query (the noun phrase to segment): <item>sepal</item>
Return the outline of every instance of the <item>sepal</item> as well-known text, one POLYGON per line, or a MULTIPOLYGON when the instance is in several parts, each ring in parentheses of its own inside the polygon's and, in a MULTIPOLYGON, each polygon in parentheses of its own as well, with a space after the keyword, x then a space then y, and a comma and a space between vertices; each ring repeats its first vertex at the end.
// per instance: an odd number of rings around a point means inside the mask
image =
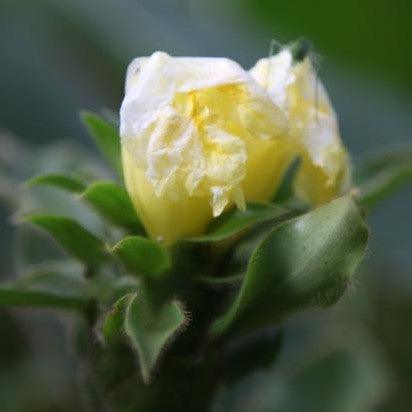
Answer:
POLYGON ((128 271, 136 275, 154 279, 157 278, 167 271, 171 266, 171 260, 167 250, 157 243, 149 239, 138 236, 129 236, 120 241, 111 249, 111 253, 116 256, 128 271))
POLYGON ((211 335, 215 338, 228 333, 243 333, 252 329, 266 326, 279 322, 286 316, 301 309, 318 306, 328 306, 334 304, 343 294, 351 280, 355 269, 363 256, 367 243, 368 231, 358 208, 348 196, 333 201, 315 210, 287 222, 275 228, 257 247, 251 256, 243 283, 228 311, 212 324, 211 335))
POLYGON ((146 298, 140 290, 130 301, 127 307, 125 317, 125 331, 138 355, 141 373, 144 381, 149 384, 153 372, 158 362, 160 357, 170 343, 184 328, 187 322, 186 314, 179 303, 175 301, 166 302, 162 305, 155 308, 146 298))
POLYGON ((217 218, 213 220, 207 229, 205 234, 201 236, 190 238, 187 240, 194 242, 216 242, 224 240, 236 235, 260 223, 271 221, 281 221, 291 217, 291 212, 285 208, 274 204, 268 204, 248 203, 244 211, 234 208, 226 212, 217 218))

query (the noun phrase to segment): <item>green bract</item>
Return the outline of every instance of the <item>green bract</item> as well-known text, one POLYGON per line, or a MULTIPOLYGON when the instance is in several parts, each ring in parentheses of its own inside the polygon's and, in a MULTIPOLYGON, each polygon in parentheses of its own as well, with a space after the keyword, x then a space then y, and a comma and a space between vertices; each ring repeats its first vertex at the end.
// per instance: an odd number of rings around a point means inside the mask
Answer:
MULTIPOLYGON (((300 164, 298 159, 291 167, 270 204, 249 203, 244 211, 230 209, 212 221, 203 235, 184 239, 169 248, 147 237, 122 182, 119 138, 116 126, 94 114, 84 111, 82 118, 98 147, 118 174, 119 181, 107 181, 107 173, 94 182, 78 169, 69 173, 49 173, 38 175, 25 183, 33 191, 48 185, 51 193, 73 202, 74 214, 51 213, 45 204, 45 212, 24 213, 18 223, 29 223, 48 233, 68 253, 46 259, 42 268, 30 267, 30 274, 0 285, 0 306, 48 308, 75 311, 87 320, 90 342, 88 355, 99 376, 100 392, 121 411, 150 410, 206 410, 219 384, 231 385, 257 369, 269 366, 276 358, 282 343, 281 324, 292 314, 307 308, 329 306, 336 303, 351 283, 367 244, 368 234, 363 211, 374 206, 396 187, 412 178, 412 152, 410 147, 382 152, 366 160, 354 170, 355 189, 345 196, 310 210, 292 194, 291 188, 300 164), (94 224, 84 224, 86 214, 99 216, 94 224)), ((34 241, 38 248, 43 242, 34 241)))
POLYGON ((238 332, 280 321, 285 315, 310 306, 328 306, 336 302, 343 294, 365 250, 368 234, 367 228, 356 206, 350 198, 340 198, 304 215, 289 221, 277 227, 260 243, 251 256, 243 284, 228 312, 214 322, 211 331, 213 336, 219 335, 231 329, 238 332))
POLYGON ((177 333, 181 330, 185 323, 185 315, 178 303, 174 302, 170 302, 156 308, 151 307, 150 302, 147 302, 145 297, 138 294, 130 300, 126 310, 125 321, 125 328, 126 332, 138 353, 141 370, 144 380, 149 383, 151 373, 157 362, 159 357, 166 347, 177 333))

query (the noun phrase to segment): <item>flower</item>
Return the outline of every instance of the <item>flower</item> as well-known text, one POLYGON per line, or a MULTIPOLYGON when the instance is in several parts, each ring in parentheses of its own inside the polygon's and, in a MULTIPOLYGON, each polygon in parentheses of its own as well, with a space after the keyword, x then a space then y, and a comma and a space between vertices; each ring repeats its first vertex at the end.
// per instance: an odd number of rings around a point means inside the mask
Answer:
POLYGON ((249 72, 253 77, 267 92, 274 103, 281 107, 288 120, 288 133, 290 142, 295 148, 302 159, 302 163, 295 181, 295 190, 298 195, 311 204, 318 205, 331 200, 350 186, 350 170, 347 152, 340 138, 337 117, 324 87, 317 77, 309 58, 305 57, 300 61, 294 61, 291 50, 285 49, 273 57, 259 60, 249 72))
POLYGON ((318 204, 336 195, 345 174, 343 165, 347 155, 338 138, 336 119, 323 88, 319 87, 319 97, 311 97, 317 82, 308 60, 294 65, 289 51, 285 51, 269 59, 260 60, 249 73, 231 60, 223 58, 173 57, 159 51, 147 58, 136 58, 129 66, 126 78, 125 96, 120 111, 120 130, 125 183, 133 203, 149 235, 156 240, 171 244, 181 237, 201 234, 211 219, 233 205, 245 209, 245 201, 267 202, 277 188, 286 169, 297 153, 303 158, 302 167, 297 178, 296 189, 304 198, 318 204))

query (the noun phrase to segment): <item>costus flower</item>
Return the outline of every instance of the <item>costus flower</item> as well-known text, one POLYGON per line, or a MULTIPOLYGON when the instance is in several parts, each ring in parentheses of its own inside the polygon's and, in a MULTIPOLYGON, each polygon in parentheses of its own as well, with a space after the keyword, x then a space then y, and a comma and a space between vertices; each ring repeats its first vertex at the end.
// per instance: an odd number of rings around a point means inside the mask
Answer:
POLYGON ((318 82, 308 59, 295 63, 288 49, 271 58, 261 60, 248 72, 231 60, 224 58, 173 57, 159 51, 147 58, 136 58, 129 66, 126 79, 125 95, 120 112, 120 130, 125 183, 133 203, 149 235, 156 240, 169 244, 184 236, 201 234, 211 219, 231 207, 245 208, 245 202, 264 202, 269 200, 278 187, 286 169, 298 154, 302 159, 302 165, 296 180, 296 191, 302 198, 315 204, 327 201, 341 192, 348 175, 346 152, 340 141, 335 113, 323 88, 318 82))

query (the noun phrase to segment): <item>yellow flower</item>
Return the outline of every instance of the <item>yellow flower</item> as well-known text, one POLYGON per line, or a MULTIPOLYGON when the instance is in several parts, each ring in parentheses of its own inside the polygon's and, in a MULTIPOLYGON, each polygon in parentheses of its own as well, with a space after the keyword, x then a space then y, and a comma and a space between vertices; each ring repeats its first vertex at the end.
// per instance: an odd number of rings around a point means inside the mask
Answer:
POLYGON ((124 174, 127 189, 143 223, 151 237, 169 244, 182 236, 201 234, 212 217, 220 215, 224 209, 235 203, 242 210, 246 200, 265 201, 271 196, 291 158, 289 146, 285 140, 286 119, 279 107, 273 103, 265 91, 235 62, 222 58, 173 58, 164 53, 158 52, 146 59, 136 59, 129 66, 126 83, 126 93, 121 109, 121 131, 124 174))
POLYGON ((211 219, 233 205, 244 210, 245 201, 268 201, 278 186, 285 170, 298 152, 304 159, 302 170, 298 177, 297 189, 301 195, 317 203, 328 199, 327 189, 334 196, 338 178, 335 165, 328 164, 341 158, 339 138, 326 131, 324 137, 315 137, 329 125, 337 133, 336 118, 328 102, 323 106, 323 94, 317 111, 317 101, 306 97, 309 93, 309 65, 284 65, 283 59, 261 60, 249 73, 231 60, 223 58, 174 58, 162 52, 157 52, 148 58, 136 58, 128 68, 124 100, 120 111, 123 166, 126 186, 135 207, 151 238, 170 244, 182 237, 201 234, 211 219), (276 69, 280 62, 285 69, 276 69))
POLYGON ((326 91, 321 82, 317 78, 316 74, 308 57, 298 62, 293 62, 291 50, 285 49, 273 57, 259 60, 250 72, 253 77, 267 92, 271 98, 283 111, 287 118, 289 140, 301 157, 302 163, 295 181, 295 190, 300 197, 312 204, 318 205, 329 201, 343 192, 350 185, 350 171, 348 155, 340 139, 337 118, 326 91))

